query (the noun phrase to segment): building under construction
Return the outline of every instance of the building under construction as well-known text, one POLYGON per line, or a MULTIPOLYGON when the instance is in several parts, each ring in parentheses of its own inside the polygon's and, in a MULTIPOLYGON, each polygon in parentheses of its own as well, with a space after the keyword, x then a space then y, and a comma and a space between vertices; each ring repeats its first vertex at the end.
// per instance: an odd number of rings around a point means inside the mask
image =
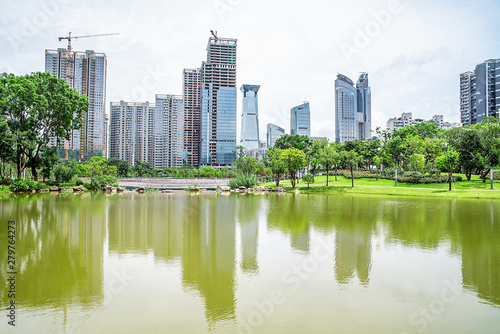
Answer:
MULTIPOLYGON (((59 154, 61 158, 70 158, 82 161, 88 160, 93 156, 105 156, 106 145, 105 141, 106 137, 105 119, 106 89, 106 76, 107 62, 105 54, 88 50, 84 52, 78 51, 73 52, 63 48, 55 50, 45 50, 45 71, 50 73, 66 81, 70 87, 74 88, 82 95, 86 95, 89 102, 89 107, 88 112, 83 115, 84 122, 82 128, 77 130, 73 130, 69 140, 62 139, 59 148, 59 154)), ((52 138, 49 145, 53 146, 57 146, 57 138, 52 138)))

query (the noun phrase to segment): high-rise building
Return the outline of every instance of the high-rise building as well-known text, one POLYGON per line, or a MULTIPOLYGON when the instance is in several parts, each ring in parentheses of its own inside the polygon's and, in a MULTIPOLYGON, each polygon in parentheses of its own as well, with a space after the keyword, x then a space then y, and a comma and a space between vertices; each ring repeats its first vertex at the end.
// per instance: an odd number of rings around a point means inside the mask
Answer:
POLYGON ((259 85, 242 85, 240 89, 243 93, 243 101, 241 123, 241 132, 240 145, 244 147, 247 150, 259 150, 259 136, 258 113, 258 91, 260 87, 259 85))
POLYGON ((201 123, 200 158, 200 165, 222 166, 231 164, 235 161, 237 118, 236 61, 237 39, 221 38, 215 36, 209 38, 207 49, 207 61, 202 63, 201 76, 201 123))
POLYGON ((200 119, 201 119, 201 69, 184 69, 183 74, 183 89, 184 111, 184 147, 186 154, 186 164, 197 167, 200 163, 200 155, 201 127, 200 119))
MULTIPOLYGON (((45 71, 50 73, 66 81, 70 87, 74 88, 82 95, 86 95, 89 102, 89 108, 87 113, 84 113, 84 123, 81 130, 73 130, 69 141, 64 140, 61 146, 60 155, 66 157, 77 159, 82 161, 90 159, 93 156, 104 156, 106 148, 105 139, 106 133, 105 124, 106 82, 107 61, 105 53, 93 52, 93 50, 69 52, 67 49, 60 48, 56 50, 45 50, 45 71)), ((56 146, 56 138, 52 138, 49 145, 56 146)))
POLYGON ((304 102, 304 103, 291 109, 290 123, 291 135, 295 134, 304 135, 310 136, 310 107, 308 102, 304 102))
POLYGON ((354 140, 371 138, 371 90, 368 84, 368 74, 362 72, 355 87, 353 81, 342 74, 338 74, 335 84, 335 141, 342 143, 354 140))
POLYGON ((478 64, 473 72, 469 71, 465 72, 460 75, 460 102, 461 124, 466 125, 480 123, 486 117, 499 117, 500 107, 500 93, 500 59, 490 59, 478 64))
POLYGON ((281 136, 285 135, 285 130, 282 128, 274 124, 268 122, 267 127, 267 149, 272 148, 275 144, 276 140, 280 138, 281 136))
POLYGON ((128 102, 120 101, 120 102, 110 102, 109 157, 127 161, 134 167, 136 161, 147 162, 152 166, 154 163, 154 151, 155 105, 148 102, 128 102))
POLYGON ((158 94, 156 96, 154 123, 154 168, 161 168, 180 167, 186 163, 186 157, 184 153, 184 120, 183 101, 182 96, 158 94))
POLYGON ((357 101, 358 123, 358 139, 367 139, 371 138, 371 89, 368 84, 368 73, 361 73, 356 84, 357 94, 357 101))

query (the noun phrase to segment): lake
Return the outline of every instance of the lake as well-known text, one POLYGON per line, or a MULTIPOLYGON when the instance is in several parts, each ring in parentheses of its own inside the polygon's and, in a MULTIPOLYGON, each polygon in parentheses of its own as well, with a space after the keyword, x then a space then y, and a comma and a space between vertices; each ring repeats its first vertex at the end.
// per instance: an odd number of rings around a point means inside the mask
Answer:
POLYGON ((500 201, 376 196, 267 194, 196 195, 181 192, 172 194, 50 194, 7 196, 0 199, 0 267, 1 333, 362 333, 500 333, 500 201), (8 269, 8 221, 15 220, 15 267, 8 269), (8 324, 10 301, 15 300, 15 327, 8 324), (11 269, 15 271, 15 298, 8 297, 12 288, 11 269))

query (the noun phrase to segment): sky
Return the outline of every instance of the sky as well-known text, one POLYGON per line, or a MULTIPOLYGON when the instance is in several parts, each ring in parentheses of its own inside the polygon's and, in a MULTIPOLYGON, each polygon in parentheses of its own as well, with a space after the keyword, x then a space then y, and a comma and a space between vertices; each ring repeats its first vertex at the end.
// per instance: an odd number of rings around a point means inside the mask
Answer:
MULTIPOLYGON (((274 123, 290 131, 290 108, 307 101, 311 104, 311 136, 334 138, 334 82, 338 72, 356 81, 360 72, 368 72, 372 94, 372 131, 377 127, 385 128, 387 118, 400 116, 402 112, 412 112, 414 118, 428 119, 437 114, 444 115, 445 121, 459 122, 459 75, 486 59, 500 58, 500 0, 465 1, 461 0, 358 0, 354 1, 322 0, 185 0, 181 1, 73 0, 0 0, 0 72, 10 72, 19 75, 44 70, 44 50, 67 47, 67 40, 59 41, 59 36, 116 33, 120 35, 77 39, 72 41, 73 51, 93 50, 107 54, 107 103, 123 100, 131 102, 154 101, 156 94, 182 94, 182 69, 199 67, 206 58, 206 49, 211 30, 217 31, 218 37, 238 38, 237 55, 237 88, 246 83, 259 85, 259 115, 260 139, 265 141, 266 123, 274 123)), ((238 89, 238 137, 243 95, 238 89)))

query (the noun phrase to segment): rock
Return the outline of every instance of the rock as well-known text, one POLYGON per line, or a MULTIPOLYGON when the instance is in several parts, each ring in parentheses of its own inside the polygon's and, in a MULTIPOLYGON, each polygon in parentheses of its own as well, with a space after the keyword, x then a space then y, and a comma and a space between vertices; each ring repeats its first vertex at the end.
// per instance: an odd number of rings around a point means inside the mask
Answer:
POLYGON ((240 192, 244 192, 247 191, 247 188, 243 186, 240 186, 239 189, 240 192))
POLYGON ((113 187, 109 186, 104 186, 103 189, 103 191, 107 192, 111 192, 113 191, 113 187))
POLYGON ((285 190, 283 188, 279 187, 277 187, 276 190, 276 192, 285 192, 285 190))
POLYGON ((195 192, 200 192, 201 190, 201 188, 196 186, 191 186, 190 189, 190 191, 195 192))
POLYGON ((116 188, 116 192, 119 193, 126 191, 125 190, 125 189, 121 187, 117 187, 119 188, 116 188))
POLYGON ((221 191, 226 192, 230 192, 231 190, 232 189, 228 186, 222 186, 218 189, 221 189, 221 191))
POLYGON ((220 187, 215 190, 217 194, 218 193, 222 193, 223 192, 221 188, 220 187))
POLYGON ((74 187, 73 190, 75 192, 82 192, 85 190, 81 187, 74 187))
POLYGON ((54 191, 59 191, 59 188, 54 186, 52 186, 48 189, 51 191, 56 192, 54 191))
POLYGON ((145 193, 146 190, 145 187, 139 187, 136 191, 139 193, 145 193))
POLYGON ((43 193, 48 193, 49 191, 49 189, 39 189, 38 192, 43 193))
POLYGON ((171 190, 163 190, 160 192, 164 193, 168 193, 169 194, 174 192, 171 190))

